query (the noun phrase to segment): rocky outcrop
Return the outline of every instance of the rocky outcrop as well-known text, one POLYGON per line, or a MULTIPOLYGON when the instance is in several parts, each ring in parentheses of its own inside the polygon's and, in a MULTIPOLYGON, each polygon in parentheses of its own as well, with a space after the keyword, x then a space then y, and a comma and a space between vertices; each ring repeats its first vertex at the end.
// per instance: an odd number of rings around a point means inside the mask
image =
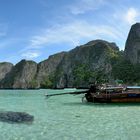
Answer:
MULTIPOLYGON (((111 43, 103 40, 93 40, 95 41, 91 41, 84 45, 79 46, 68 52, 64 52, 60 53, 50 56, 47 60, 43 61, 38 64, 36 62, 23 60, 18 63, 13 67, 9 68, 9 72, 6 68, 7 71, 0 82, 0 87, 3 88, 19 88, 23 89, 34 88, 44 88, 53 87, 57 88, 72 87, 87 87, 89 84, 89 82, 97 81, 100 79, 99 78, 104 80, 106 79, 110 80, 112 77, 111 78, 112 64, 114 59, 118 57, 119 57, 119 50, 115 43, 111 43)), ((1 71, 2 67, 0 67, 1 71)))
MULTIPOLYGON (((84 45, 80 46, 77 47, 66 54, 65 55, 63 59, 59 65, 57 69, 56 76, 58 78, 54 79, 57 81, 55 86, 58 88, 69 87, 73 87, 78 86, 83 87, 88 86, 89 82, 87 75, 79 80, 76 86, 76 78, 79 76, 79 78, 80 78, 79 74, 76 75, 75 72, 76 70, 80 70, 79 73, 81 72, 82 74, 82 70, 80 69, 83 69, 83 73, 81 76, 81 78, 84 73, 90 73, 90 71, 101 71, 105 74, 109 76, 112 69, 112 59, 116 57, 120 57, 118 55, 119 50, 115 43, 110 43, 106 41, 102 40, 94 40, 96 41, 92 41, 84 45), (83 67, 86 67, 84 70, 83 67), (85 81, 84 79, 85 77, 85 81)), ((93 81, 93 79, 90 80, 93 81)))
POLYGON ((4 122, 13 123, 32 123, 34 119, 34 116, 31 115, 24 112, 15 112, 9 111, 7 112, 0 112, 0 121, 4 122))
POLYGON ((138 23, 134 24, 131 28, 126 42, 125 49, 125 58, 130 61, 132 62, 130 63, 137 64, 135 63, 140 63, 140 23, 138 23))
POLYGON ((38 82, 39 85, 43 84, 46 80, 47 79, 55 73, 58 66, 62 60, 64 56, 66 53, 67 52, 62 52, 51 56, 46 60, 43 61, 38 64, 38 69, 36 78, 38 82))
POLYGON ((13 67, 13 64, 7 62, 4 62, 0 63, 0 80, 4 79, 7 73, 8 74, 10 72, 13 67))
MULTIPOLYGON (((20 88, 24 89, 29 88, 44 88, 53 87, 57 88, 72 87, 87 87, 91 81, 92 82, 103 80, 101 83, 105 83, 107 82, 114 81, 114 79, 122 79, 128 83, 129 83, 135 80, 131 77, 138 77, 133 75, 134 71, 134 67, 138 74, 140 65, 136 65, 140 63, 140 23, 137 23, 132 26, 127 39, 124 52, 120 51, 119 50, 115 43, 111 43, 103 40, 95 40, 91 41, 84 45, 79 46, 75 48, 68 52, 62 52, 51 56, 47 59, 43 61, 38 64, 36 62, 23 60, 14 66, 10 63, 0 63, 0 88, 20 88), (128 75, 132 72, 132 74, 126 79, 119 70, 120 66, 123 72, 128 75), (127 63, 126 67, 127 68, 123 69, 123 64, 127 63)), ((139 78, 137 78, 137 83, 139 83, 139 78)))
POLYGON ((12 69, 5 77, 1 82, 0 84, 1 88, 20 88, 24 89, 29 88, 37 88, 38 86, 36 81, 35 78, 37 71, 37 63, 33 61, 29 61, 23 60, 21 61, 15 65, 12 69))

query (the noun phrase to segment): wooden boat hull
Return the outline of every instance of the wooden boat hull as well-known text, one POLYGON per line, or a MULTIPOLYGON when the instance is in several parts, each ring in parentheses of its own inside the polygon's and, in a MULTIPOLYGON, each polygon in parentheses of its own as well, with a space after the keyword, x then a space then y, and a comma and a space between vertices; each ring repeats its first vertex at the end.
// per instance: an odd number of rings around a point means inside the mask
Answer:
POLYGON ((140 94, 130 93, 123 93, 125 94, 121 93, 115 93, 110 95, 106 94, 96 95, 91 95, 93 94, 87 95, 85 96, 88 102, 101 103, 131 103, 135 102, 133 103, 139 102, 140 104, 140 94))
POLYGON ((120 98, 112 99, 98 98, 94 97, 93 102, 96 103, 131 103, 135 102, 133 103, 139 102, 140 104, 140 98, 120 98))

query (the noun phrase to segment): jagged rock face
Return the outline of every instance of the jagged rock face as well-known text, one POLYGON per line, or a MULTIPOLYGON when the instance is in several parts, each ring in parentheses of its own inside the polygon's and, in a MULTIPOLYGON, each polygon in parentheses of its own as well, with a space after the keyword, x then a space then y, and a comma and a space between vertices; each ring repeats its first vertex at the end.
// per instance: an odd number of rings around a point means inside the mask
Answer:
POLYGON ((7 73, 9 73, 13 67, 13 64, 6 62, 2 62, 4 63, 0 63, 0 80, 4 79, 7 73))
POLYGON ((40 84, 46 80, 47 77, 48 79, 48 76, 54 74, 58 66, 62 60, 65 54, 65 52, 62 52, 51 56, 46 60, 39 63, 38 65, 37 80, 39 84, 40 84))
MULTIPOLYGON (((111 75, 112 65, 112 58, 116 57, 117 56, 118 58, 118 54, 119 50, 115 43, 110 43, 106 41, 100 40, 96 40, 88 43, 84 45, 79 46, 72 50, 68 52, 64 52, 60 53, 50 56, 47 60, 43 61, 38 64, 36 62, 23 60, 18 63, 14 66, 12 64, 6 65, 8 63, 4 64, 8 67, 4 67, 1 63, 0 66, 0 88, 19 88, 23 89, 30 88, 38 88, 43 87, 47 88, 49 86, 47 85, 52 85, 57 88, 72 87, 76 86, 75 85, 75 79, 77 78, 74 74, 75 69, 79 67, 81 64, 86 66, 89 71, 96 71, 100 70, 102 71, 109 76, 111 75), (49 77, 53 76, 53 78, 52 79, 49 77)), ((79 86, 82 87, 87 87, 89 83, 85 80, 80 80, 80 82, 79 86)), ((84 71, 83 74, 86 74, 86 71, 84 71)))
POLYGON ((140 63, 140 23, 137 23, 133 25, 132 26, 129 33, 126 43, 125 48, 125 57, 126 59, 131 61, 133 64, 140 63))
POLYGON ((35 79, 36 74, 37 70, 37 63, 33 61, 29 61, 23 60, 18 63, 12 68, 11 72, 6 75, 5 80, 4 78, 1 82, 1 87, 4 88, 24 88, 22 89, 31 88, 36 88, 37 86, 35 79))
MULTIPOLYGON (((69 87, 73 87, 75 77, 73 75, 73 69, 79 65, 82 64, 88 65, 90 70, 102 70, 106 73, 110 73, 112 69, 111 62, 111 58, 115 56, 119 50, 117 46, 113 43, 110 43, 106 41, 100 40, 94 40, 96 41, 92 41, 84 45, 77 47, 66 54, 60 64, 57 71, 57 82, 56 87, 58 88, 69 87)), ((80 83, 83 85, 78 85, 82 87, 87 86, 88 82, 84 83, 80 83)))

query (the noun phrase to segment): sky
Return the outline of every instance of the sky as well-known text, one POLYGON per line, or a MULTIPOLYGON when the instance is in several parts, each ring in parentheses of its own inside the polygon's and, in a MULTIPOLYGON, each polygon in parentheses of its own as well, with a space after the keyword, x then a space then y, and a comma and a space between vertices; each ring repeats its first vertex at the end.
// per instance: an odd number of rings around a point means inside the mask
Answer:
POLYGON ((51 55, 63 51, 68 51, 78 46, 86 43, 92 40, 98 39, 102 39, 111 42, 115 42, 119 46, 120 50, 124 50, 125 44, 131 25, 137 22, 140 22, 140 0, 76 0, 0 0, 0 62, 7 61, 15 64, 22 59, 33 60, 37 62, 47 59, 51 55))

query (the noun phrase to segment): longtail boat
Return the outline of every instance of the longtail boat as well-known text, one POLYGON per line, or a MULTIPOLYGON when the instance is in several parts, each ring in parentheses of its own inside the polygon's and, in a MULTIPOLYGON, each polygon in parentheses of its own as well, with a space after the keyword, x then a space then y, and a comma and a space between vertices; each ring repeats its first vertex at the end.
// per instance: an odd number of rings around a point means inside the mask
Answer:
POLYGON ((140 102, 140 87, 109 87, 105 88, 101 90, 94 89, 94 91, 93 92, 89 90, 85 95, 85 99, 86 98, 88 102, 101 103, 114 103, 118 102, 123 103, 128 102, 126 103, 133 102, 140 102))
POLYGON ((98 88, 94 85, 93 85, 87 90, 71 92, 61 93, 57 94, 53 94, 49 95, 47 93, 46 97, 54 96, 58 95, 75 94, 75 95, 80 94, 84 94, 84 97, 81 99, 86 98, 87 102, 100 103, 117 103, 117 102, 119 103, 140 102, 140 87, 133 87, 127 86, 129 87, 124 86, 120 86, 114 87, 114 86, 102 88, 98 88))

